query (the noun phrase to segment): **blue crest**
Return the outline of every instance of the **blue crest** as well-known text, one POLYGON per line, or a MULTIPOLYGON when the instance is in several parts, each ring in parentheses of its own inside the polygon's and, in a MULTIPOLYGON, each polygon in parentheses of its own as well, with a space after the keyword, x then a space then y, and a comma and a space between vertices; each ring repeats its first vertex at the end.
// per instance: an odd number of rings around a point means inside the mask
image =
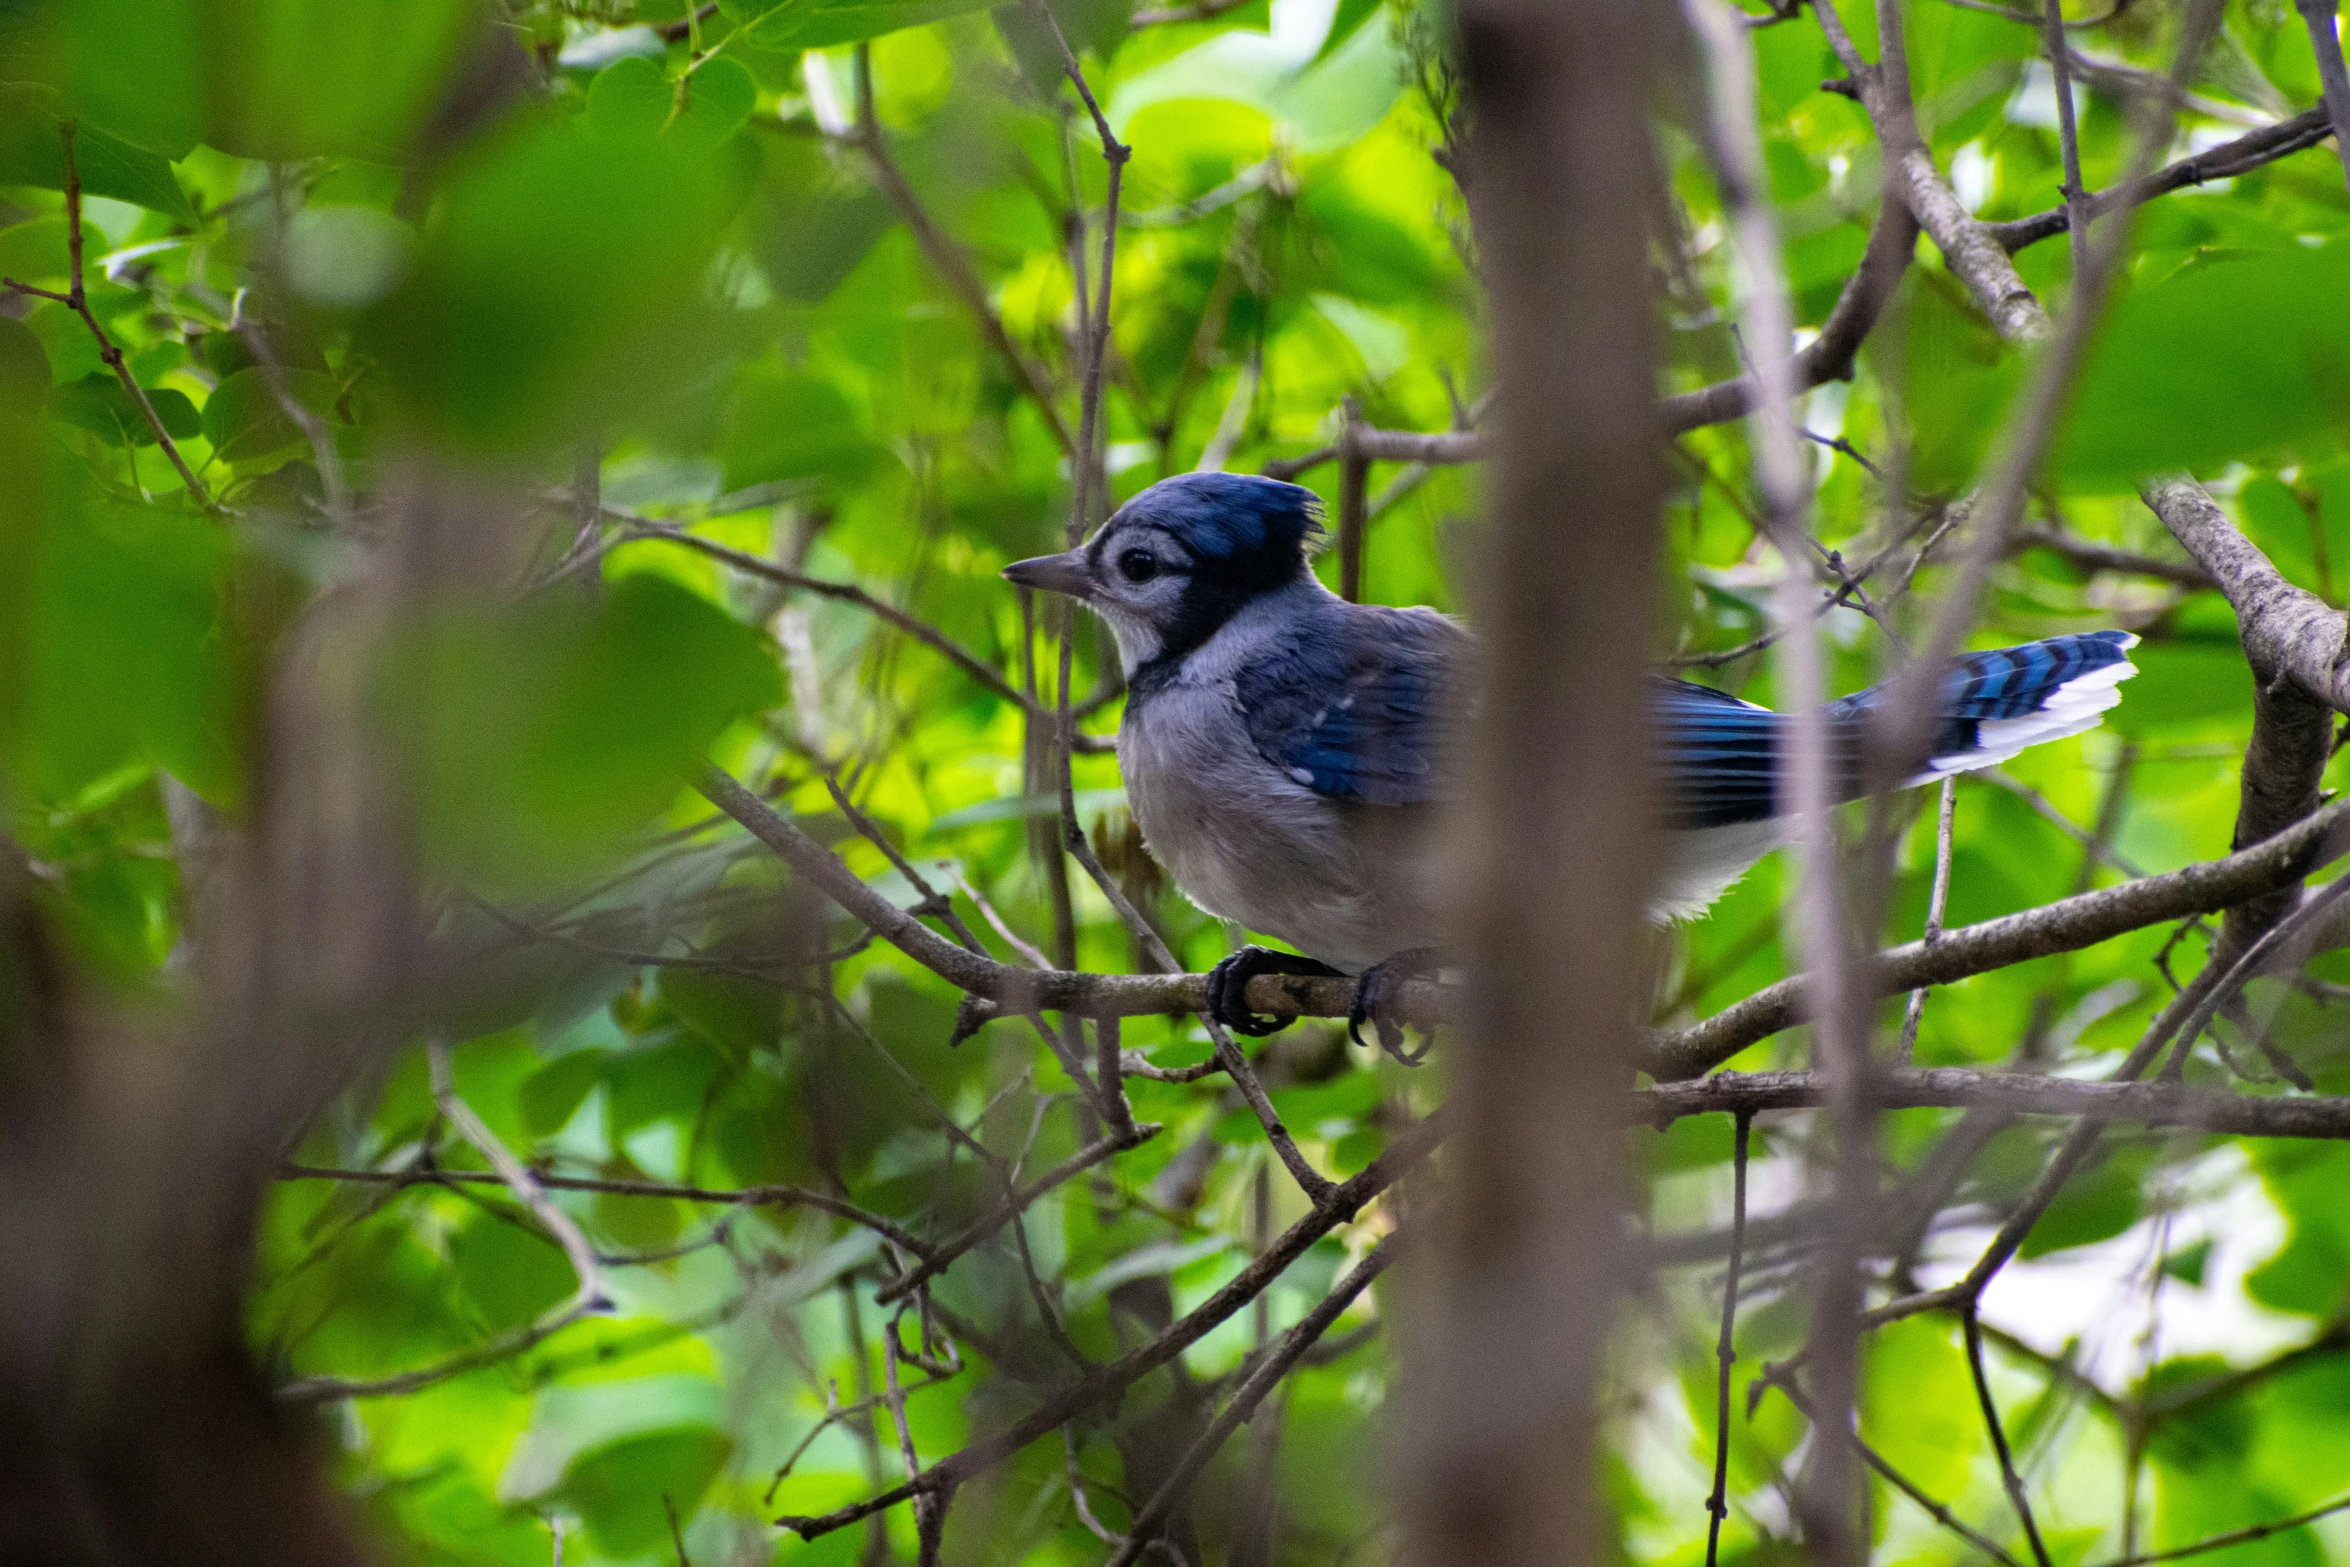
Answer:
POLYGON ((1229 565, 1244 575, 1286 575, 1302 559, 1308 535, 1321 532, 1319 496, 1304 487, 1256 475, 1209 472, 1179 475, 1151 485, 1121 508, 1121 516, 1162 527, 1182 540, 1199 561, 1229 565))

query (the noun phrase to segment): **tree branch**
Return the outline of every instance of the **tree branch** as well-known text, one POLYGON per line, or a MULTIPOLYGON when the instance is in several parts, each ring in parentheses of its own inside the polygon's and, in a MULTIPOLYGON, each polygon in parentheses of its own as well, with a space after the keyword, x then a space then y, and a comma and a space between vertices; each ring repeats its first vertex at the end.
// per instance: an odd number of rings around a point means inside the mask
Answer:
MULTIPOLYGON (((2331 805, 2256 846, 2222 859, 2076 896, 2004 917, 1944 932, 1934 943, 1915 942, 1881 953, 1875 965, 1879 995, 1944 983, 2030 959, 2087 947, 2132 930, 2199 913, 2212 913, 2297 882, 2311 871, 2350 850, 2350 800, 2331 805)), ((1808 979, 1800 974, 1778 982, 1687 1029, 1652 1040, 1646 1066, 1662 1081, 1693 1077, 1716 1067, 1749 1045, 1806 1019, 1808 979)))

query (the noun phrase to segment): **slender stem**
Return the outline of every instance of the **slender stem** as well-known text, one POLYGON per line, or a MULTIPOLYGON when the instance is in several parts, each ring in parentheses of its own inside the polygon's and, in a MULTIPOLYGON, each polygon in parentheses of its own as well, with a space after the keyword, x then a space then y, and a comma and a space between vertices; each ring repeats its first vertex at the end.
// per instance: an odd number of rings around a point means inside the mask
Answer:
POLYGON ((2076 279, 2085 263, 2089 218, 2081 167, 2071 73, 2071 53, 2065 37, 2061 0, 2045 0, 2044 41, 2056 92, 2063 180, 2060 193, 2064 200, 2076 279))
POLYGON ((2324 105, 2335 136, 2337 153, 2343 162, 2346 181, 2350 181, 2350 68, 2346 66, 2337 20, 2339 0, 2294 0, 2309 33, 2320 76, 2324 105))
POLYGON ((81 208, 82 191, 75 151, 75 122, 68 120, 61 123, 69 273, 69 289, 63 295, 0 276, 0 286, 66 305, 77 313, 97 341, 101 360, 109 366, 127 395, 140 410, 153 435, 183 481, 189 495, 203 510, 215 510, 210 494, 185 461, 149 397, 128 368, 123 353, 104 330, 89 305, 86 293, 81 208))
POLYGON ((2290 1517, 2250 1526, 2165 1551, 2125 1556, 2102 1564, 2097 1567, 2145 1567, 2149 1564, 2175 1560, 2262 1539, 2285 1530, 2300 1527, 2328 1516, 2350 1509, 2350 1496, 2343 1496, 2320 1506, 2290 1517))
MULTIPOLYGON (((1955 779, 1946 775, 1940 786, 1937 815, 1936 864, 1921 945, 1932 947, 1942 935, 1950 878, 1955 805, 1955 779)), ((1896 1058, 1905 1064, 1913 1058, 1928 989, 1922 987, 1910 992, 1896 1058)))
POLYGON ((1355 438, 1362 422, 1356 399, 1350 394, 1344 400, 1344 427, 1340 442, 1341 460, 1341 496, 1338 532, 1341 596, 1349 602, 1362 602, 1363 555, 1368 518, 1367 484, 1370 459, 1360 452, 1355 438))
POLYGON ((1707 1505, 1709 1518, 1705 1567, 1717 1567, 1719 1540, 1728 1511, 1727 1498, 1732 1371, 1736 1359, 1733 1337, 1746 1227, 1748 1162, 1753 1111, 1740 1111, 1736 1117, 1733 1161, 1734 1183, 1732 1228, 1716 1352, 1718 1367, 1716 1414, 1716 1441, 1712 1488, 1707 1505))
POLYGON ((456 1091, 448 1041, 434 1038, 427 1049, 431 1090, 436 1109, 489 1163, 508 1190, 554 1236, 575 1272, 577 1286, 573 1304, 579 1311, 600 1311, 610 1307, 596 1255, 576 1222, 550 1199, 538 1181, 456 1091))
POLYGON ((1984 1420, 2000 1466, 2003 1483, 2025 1534, 2037 1567, 2053 1567, 2030 1506, 2024 1482, 2015 1466, 2013 1456, 1987 1376, 1982 1345, 1982 1332, 1975 1304, 1970 1301, 1962 1313, 1962 1323, 1971 1374, 1984 1420))

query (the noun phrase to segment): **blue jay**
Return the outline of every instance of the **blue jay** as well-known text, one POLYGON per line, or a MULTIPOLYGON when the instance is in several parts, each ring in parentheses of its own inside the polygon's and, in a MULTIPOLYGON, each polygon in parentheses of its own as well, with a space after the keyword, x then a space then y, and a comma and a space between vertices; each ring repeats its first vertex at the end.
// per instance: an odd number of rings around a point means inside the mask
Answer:
MULTIPOLYGON (((1118 645, 1129 693, 1117 748, 1131 806, 1148 848, 1199 907, 1290 943, 1309 957, 1247 945, 1209 974, 1210 1014, 1239 1033, 1268 1034, 1287 1020, 1251 1016, 1243 1002, 1247 981, 1261 973, 1359 976, 1349 1033, 1369 1020, 1392 1051, 1402 1038, 1384 1014, 1402 982, 1433 967, 1444 924, 1434 810, 1455 792, 1452 738, 1465 708, 1470 635, 1437 611, 1350 604, 1323 588, 1308 564, 1319 500, 1305 488, 1257 476, 1197 472, 1156 483, 1123 506, 1081 547, 1005 567, 1009 581, 1074 597, 1105 619, 1118 645)), ((1701 685, 1658 677, 1652 707, 1668 844, 1650 915, 1663 921, 1696 916, 1784 837, 1774 783, 1788 717, 1701 685)), ((1911 784, 2004 761, 2025 747, 2094 728, 2130 674, 2130 633, 2100 630, 1960 658, 1946 681, 1930 765, 1911 784)), ((1882 686, 1842 699, 1828 708, 1847 799, 1860 796, 1857 743, 1882 686)))

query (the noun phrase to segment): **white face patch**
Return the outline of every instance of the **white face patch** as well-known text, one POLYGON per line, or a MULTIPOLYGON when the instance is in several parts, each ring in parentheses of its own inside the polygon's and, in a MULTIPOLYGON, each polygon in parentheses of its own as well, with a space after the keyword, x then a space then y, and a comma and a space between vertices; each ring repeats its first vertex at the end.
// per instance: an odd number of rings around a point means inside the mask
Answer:
POLYGON ((1118 645, 1123 668, 1128 677, 1160 654, 1181 613, 1193 558, 1182 544, 1160 527, 1112 520, 1088 547, 1092 592, 1087 602, 1109 626, 1118 645))
POLYGON ((1152 623, 1136 615, 1114 600, 1096 599, 1091 605, 1109 627, 1117 644, 1124 673, 1130 680, 1137 670, 1155 658, 1163 645, 1163 637, 1152 623))

